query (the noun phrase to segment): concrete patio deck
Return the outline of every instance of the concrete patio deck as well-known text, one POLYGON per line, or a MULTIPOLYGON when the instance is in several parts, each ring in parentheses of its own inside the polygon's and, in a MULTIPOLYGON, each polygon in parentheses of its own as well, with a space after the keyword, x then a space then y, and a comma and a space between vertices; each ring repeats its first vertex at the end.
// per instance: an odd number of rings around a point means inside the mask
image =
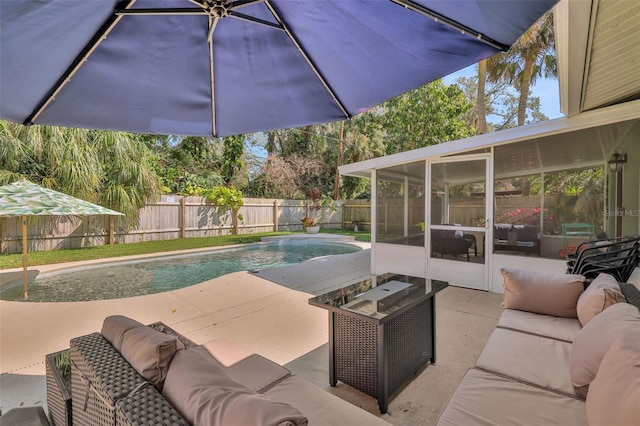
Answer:
POLYGON ((0 301, 0 407, 3 413, 14 407, 46 404, 44 355, 69 347, 70 338, 100 330, 104 317, 120 313, 144 323, 161 321, 198 343, 225 337, 286 367, 324 389, 397 425, 433 424, 466 370, 472 366, 497 322, 501 311, 502 296, 473 290, 450 287, 437 295, 437 364, 428 366, 391 399, 388 414, 379 415, 376 400, 340 382, 334 389, 328 385, 328 324, 326 311, 309 305, 307 300, 315 293, 333 285, 346 285, 352 280, 369 274, 368 250, 355 254, 320 258, 280 270, 270 276, 273 282, 247 272, 232 273, 191 287, 160 294, 116 300, 61 303, 29 303, 0 301), (288 281, 277 285, 278 277, 286 277, 288 281), (283 286, 299 286, 303 291, 283 286))

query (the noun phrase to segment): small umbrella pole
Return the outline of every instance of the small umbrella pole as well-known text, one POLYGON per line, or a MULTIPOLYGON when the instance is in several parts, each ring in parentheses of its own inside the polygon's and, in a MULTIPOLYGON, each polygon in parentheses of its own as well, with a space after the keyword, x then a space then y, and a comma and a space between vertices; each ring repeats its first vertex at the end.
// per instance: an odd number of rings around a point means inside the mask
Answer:
POLYGON ((28 246, 27 241, 27 216, 22 214, 22 242, 23 250, 22 254, 23 274, 23 294, 24 300, 28 300, 28 289, 27 291, 28 283, 28 270, 27 250, 28 246))

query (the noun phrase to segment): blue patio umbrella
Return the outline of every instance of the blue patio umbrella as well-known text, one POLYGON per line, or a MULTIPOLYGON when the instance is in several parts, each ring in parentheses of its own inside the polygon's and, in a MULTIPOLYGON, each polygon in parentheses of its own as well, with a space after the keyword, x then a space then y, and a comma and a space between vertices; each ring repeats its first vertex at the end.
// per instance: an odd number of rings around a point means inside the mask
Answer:
POLYGON ((347 119, 397 95, 451 73, 508 48, 534 21, 551 8, 558 0, 146 0, 17 0, 0 2, 0 118, 16 122, 163 134, 223 136, 347 119))

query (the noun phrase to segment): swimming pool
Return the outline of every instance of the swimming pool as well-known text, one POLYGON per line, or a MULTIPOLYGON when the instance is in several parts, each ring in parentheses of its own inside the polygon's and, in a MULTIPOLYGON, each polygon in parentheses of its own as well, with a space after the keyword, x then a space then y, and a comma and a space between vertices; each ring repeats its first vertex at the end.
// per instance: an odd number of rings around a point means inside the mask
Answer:
MULTIPOLYGON (((102 265, 70 269, 42 275, 29 283, 29 302, 50 302, 116 299, 164 292, 194 285, 233 272, 258 270, 293 265, 315 257, 356 252, 361 249, 357 246, 332 242, 319 242, 304 239, 270 243, 258 243, 231 249, 220 249, 212 251, 118 262, 102 265)), ((0 287, 0 300, 22 301, 22 280, 0 287)))

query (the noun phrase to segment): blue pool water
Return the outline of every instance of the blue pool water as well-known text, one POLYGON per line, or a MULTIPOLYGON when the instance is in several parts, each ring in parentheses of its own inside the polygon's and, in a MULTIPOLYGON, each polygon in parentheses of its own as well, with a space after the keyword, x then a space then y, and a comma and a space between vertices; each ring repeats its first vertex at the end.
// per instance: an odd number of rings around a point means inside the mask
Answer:
MULTIPOLYGON (((328 242, 313 242, 306 240, 285 242, 253 244, 233 249, 225 249, 186 255, 167 256, 158 258, 121 262, 66 270, 41 276, 29 283, 29 302, 42 302, 79 301, 113 299, 144 295, 169 291, 197 284, 229 273, 246 270, 251 271, 293 265, 315 257, 356 252, 361 248, 352 245, 328 242)), ((0 287, 0 300, 22 301, 22 280, 0 287)))

